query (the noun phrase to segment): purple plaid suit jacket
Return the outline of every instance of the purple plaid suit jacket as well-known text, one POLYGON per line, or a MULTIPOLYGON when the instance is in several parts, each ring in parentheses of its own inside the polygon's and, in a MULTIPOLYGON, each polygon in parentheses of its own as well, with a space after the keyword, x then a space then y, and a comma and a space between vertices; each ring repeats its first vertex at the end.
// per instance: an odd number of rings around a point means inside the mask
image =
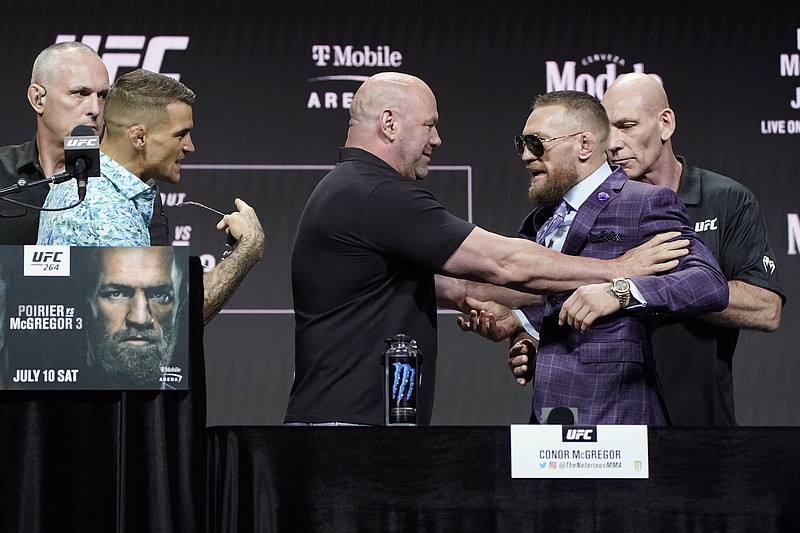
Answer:
MULTIPOLYGON (((667 422, 658 393, 657 378, 650 348, 649 313, 667 313, 680 316, 720 311, 728 305, 728 288, 727 283, 710 251, 696 238, 683 205, 675 193, 668 189, 629 180, 623 170, 614 166, 614 171, 590 196, 575 214, 561 253, 604 259, 616 258, 660 233, 677 230, 691 241, 688 255, 682 258, 678 267, 666 275, 632 278, 647 303, 644 311, 624 311, 599 319, 583 334, 565 326, 558 326, 558 314, 569 293, 545 297, 542 305, 522 308, 531 323, 540 333, 540 345, 536 358, 534 376, 533 419, 542 420, 542 408, 562 406, 578 408, 577 424, 638 424, 661 425, 667 422)), ((532 210, 520 228, 520 236, 535 241, 537 229, 551 216, 552 207, 532 210)))

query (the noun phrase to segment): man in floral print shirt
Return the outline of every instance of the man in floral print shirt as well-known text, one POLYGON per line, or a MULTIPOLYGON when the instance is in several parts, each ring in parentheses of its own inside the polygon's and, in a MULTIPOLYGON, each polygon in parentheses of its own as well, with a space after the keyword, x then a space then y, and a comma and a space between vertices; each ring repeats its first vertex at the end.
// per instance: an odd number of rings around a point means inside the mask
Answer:
MULTIPOLYGON (((140 69, 123 75, 115 83, 105 103, 106 134, 101 144, 101 177, 88 179, 85 199, 78 204, 77 184, 72 180, 53 186, 45 202, 45 208, 63 208, 79 204, 71 209, 43 212, 40 219, 38 245, 111 246, 146 246, 151 244, 147 228, 152 216, 155 191, 146 183, 150 179, 176 184, 180 181, 181 161, 189 153, 195 150, 191 137, 193 123, 192 110, 195 94, 182 83, 163 75, 140 69)), ((217 229, 229 231, 238 243, 233 253, 204 276, 204 318, 207 323, 230 297, 246 274, 263 254, 264 234, 254 210, 242 200, 236 199, 237 211, 225 216, 217 225, 217 229)))

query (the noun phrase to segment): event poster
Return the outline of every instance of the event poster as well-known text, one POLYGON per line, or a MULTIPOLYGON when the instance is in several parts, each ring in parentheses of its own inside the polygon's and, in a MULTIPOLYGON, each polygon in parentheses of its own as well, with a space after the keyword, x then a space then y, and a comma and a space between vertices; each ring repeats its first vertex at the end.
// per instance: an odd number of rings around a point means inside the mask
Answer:
POLYGON ((15 390, 60 389, 88 390, 103 389, 132 390, 188 389, 188 249, 184 247, 80 247, 58 246, 1 246, 0 251, 0 389, 15 390))

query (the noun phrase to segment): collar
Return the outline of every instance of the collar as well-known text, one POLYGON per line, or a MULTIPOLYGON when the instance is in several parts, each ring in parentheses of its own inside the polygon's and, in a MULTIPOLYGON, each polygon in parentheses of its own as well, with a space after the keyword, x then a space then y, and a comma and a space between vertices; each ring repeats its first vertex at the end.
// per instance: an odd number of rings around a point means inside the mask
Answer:
POLYGON ((16 170, 18 175, 23 173, 22 170, 26 167, 31 167, 40 173, 42 173, 39 161, 39 155, 38 146, 36 142, 36 136, 28 143, 22 145, 23 149, 16 165, 16 170))
POLYGON ((700 173, 698 168, 686 162, 685 158, 676 155, 676 157, 682 166, 679 188, 677 194, 684 205, 693 206, 699 204, 701 199, 701 184, 700 173))
POLYGON ((395 169, 384 160, 368 151, 362 148, 354 147, 341 147, 339 150, 339 162, 359 161, 376 164, 386 169, 386 170, 399 175, 395 169))
POLYGON ((105 153, 101 151, 100 155, 102 175, 111 182, 126 198, 131 199, 143 192, 148 192, 154 195, 154 190, 146 183, 126 168, 118 163, 105 153))
POLYGON ((608 177, 612 172, 608 162, 603 162, 603 164, 586 178, 579 182, 564 195, 564 199, 573 210, 577 211, 586 200, 608 177))

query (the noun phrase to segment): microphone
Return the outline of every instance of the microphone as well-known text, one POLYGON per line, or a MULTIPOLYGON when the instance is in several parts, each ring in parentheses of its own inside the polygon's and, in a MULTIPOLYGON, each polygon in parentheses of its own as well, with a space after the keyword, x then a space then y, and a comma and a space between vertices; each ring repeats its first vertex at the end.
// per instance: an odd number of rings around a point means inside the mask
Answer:
POLYGON ((66 172, 77 180, 79 201, 84 201, 88 177, 100 177, 100 164, 99 151, 100 141, 91 128, 84 125, 79 125, 74 128, 71 135, 64 138, 65 164, 66 172))
POLYGON ((545 414, 545 409, 543 409, 543 416, 544 414, 546 424, 563 425, 574 425, 577 413, 577 409, 570 408, 562 406, 557 406, 548 411, 550 412, 545 414))

